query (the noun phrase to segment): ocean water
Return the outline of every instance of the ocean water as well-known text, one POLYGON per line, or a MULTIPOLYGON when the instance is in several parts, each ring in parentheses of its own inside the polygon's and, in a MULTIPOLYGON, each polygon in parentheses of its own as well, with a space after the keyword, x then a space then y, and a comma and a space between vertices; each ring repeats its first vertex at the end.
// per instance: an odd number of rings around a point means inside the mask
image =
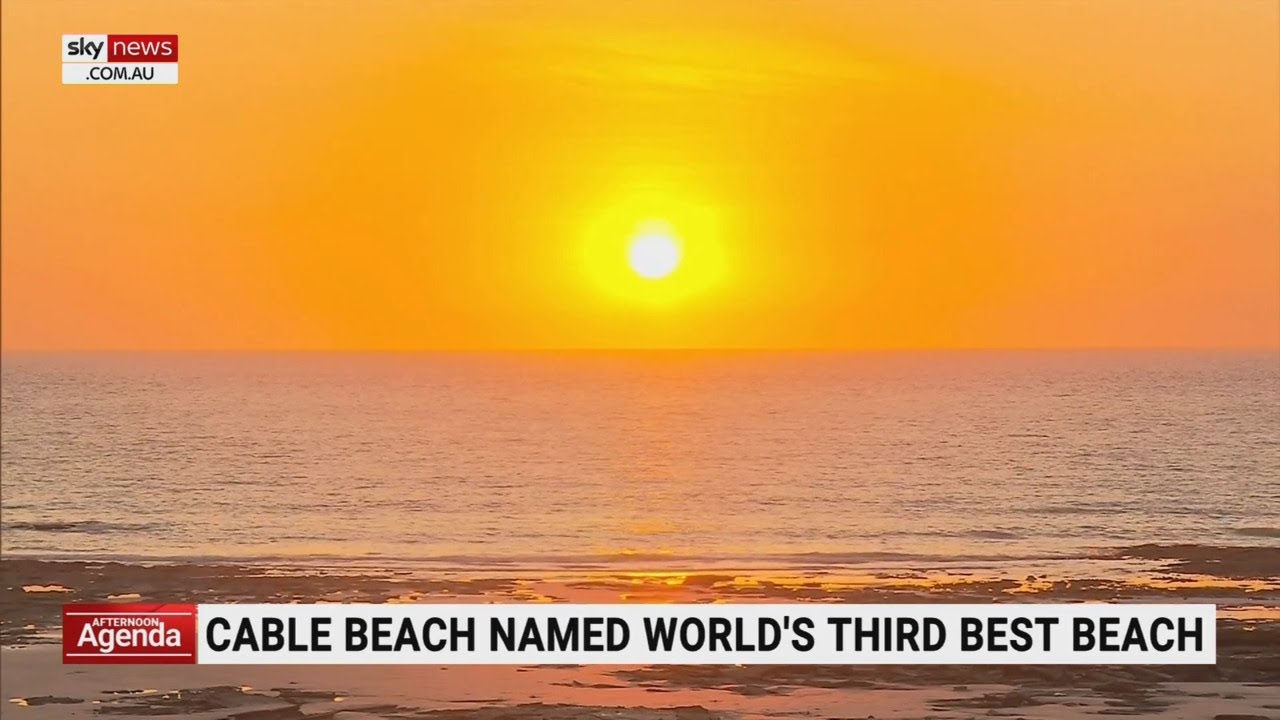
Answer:
POLYGON ((1280 353, 693 353, 410 354, 4 355, 0 456, 0 551, 13 556, 393 565, 406 563, 466 570, 759 568, 791 571, 901 564, 918 567, 1091 557, 1101 549, 1144 543, 1280 545, 1280 353))

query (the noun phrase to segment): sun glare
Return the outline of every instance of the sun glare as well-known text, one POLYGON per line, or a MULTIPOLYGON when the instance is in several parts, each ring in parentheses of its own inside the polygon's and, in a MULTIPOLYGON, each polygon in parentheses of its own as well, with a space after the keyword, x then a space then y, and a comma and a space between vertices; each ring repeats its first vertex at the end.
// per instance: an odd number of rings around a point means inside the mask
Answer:
POLYGON ((600 209, 580 225, 580 268, 589 286, 598 291, 605 302, 601 312, 614 312, 629 308, 646 313, 667 311, 713 293, 726 290, 727 262, 722 224, 717 208, 700 200, 693 190, 675 186, 656 186, 651 188, 616 190, 588 203, 600 209))
POLYGON ((665 278, 675 271, 680 264, 681 254, 679 244, 668 230, 661 228, 652 228, 641 231, 632 241, 628 253, 628 262, 635 273, 646 279, 655 280, 665 278))

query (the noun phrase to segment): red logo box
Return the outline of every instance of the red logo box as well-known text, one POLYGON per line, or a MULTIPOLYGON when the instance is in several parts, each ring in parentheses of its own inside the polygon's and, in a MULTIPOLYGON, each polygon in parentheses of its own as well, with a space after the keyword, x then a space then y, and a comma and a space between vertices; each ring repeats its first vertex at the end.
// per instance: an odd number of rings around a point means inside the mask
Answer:
POLYGON ((197 631, 196 604, 71 604, 63 606, 63 664, 192 664, 196 663, 197 631))
POLYGON ((112 34, 107 37, 107 62, 153 63, 178 61, 178 35, 124 35, 112 34))

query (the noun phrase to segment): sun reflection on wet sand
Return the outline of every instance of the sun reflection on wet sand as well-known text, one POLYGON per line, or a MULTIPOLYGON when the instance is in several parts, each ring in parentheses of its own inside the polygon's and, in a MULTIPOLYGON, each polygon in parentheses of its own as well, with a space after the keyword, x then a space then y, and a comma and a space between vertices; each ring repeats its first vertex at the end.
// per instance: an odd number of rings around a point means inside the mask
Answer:
POLYGON ((1043 599, 1050 602, 1065 599, 1096 601, 1152 596, 1170 597, 1188 594, 1192 597, 1261 598, 1280 590, 1280 582, 1259 578, 1232 579, 1203 576, 1173 576, 1165 574, 1139 574, 1126 578, 1092 578, 1060 579, 1031 575, 1019 578, 928 573, 908 577, 850 573, 824 575, 820 578, 787 573, 709 573, 662 571, 596 572, 531 584, 542 587, 540 596, 550 601, 648 603, 809 601, 814 602, 874 602, 877 596, 921 602, 957 597, 1043 599))

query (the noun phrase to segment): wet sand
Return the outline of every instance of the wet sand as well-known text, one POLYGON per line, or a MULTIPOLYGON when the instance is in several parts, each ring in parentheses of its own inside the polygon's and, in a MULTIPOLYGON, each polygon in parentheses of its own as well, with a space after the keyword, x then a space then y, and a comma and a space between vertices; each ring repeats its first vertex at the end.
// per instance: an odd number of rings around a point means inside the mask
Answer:
POLYGON ((1280 562, 1271 548, 1201 548, 1197 546, 1142 546, 1106 551, 1113 557, 1138 559, 1155 564, 1130 578, 1007 578, 906 572, 894 577, 818 575, 794 578, 725 572, 598 573, 579 577, 442 577, 405 572, 379 576, 209 564, 152 565, 4 559, 0 564, 0 680, 5 696, 0 712, 5 718, 144 717, 167 716, 269 720, 312 718, 447 718, 489 720, 547 718, 617 718, 623 720, 810 717, 951 718, 990 717, 1057 718, 1124 715, 1231 720, 1280 717, 1280 562), (156 602, 434 602, 443 601, 728 602, 1063 602, 1084 601, 1213 602, 1219 605, 1218 664, 1210 666, 952 666, 376 667, 62 666, 57 645, 60 605, 69 602, 139 601, 156 602))
MULTIPOLYGON (((939 676, 914 677, 910 668, 897 669, 897 677, 859 678, 832 667, 795 668, 789 677, 775 668, 667 668, 660 677, 642 668, 582 667, 367 667, 84 666, 70 669, 58 665, 57 647, 38 646, 2 652, 7 700, 4 717, 57 718, 177 716, 245 720, 290 720, 304 718, 456 718, 460 720, 519 720, 539 718, 615 718, 621 720, 814 717, 853 718, 934 718, 938 720, 978 717, 1066 718, 1087 716, 1142 715, 1158 718, 1273 717, 1280 708, 1280 696, 1274 683, 1168 680, 1156 669, 1146 681, 1111 675, 1108 668, 1096 669, 1097 682, 1076 683, 1045 679, 1031 684, 1025 677, 969 677, 969 681, 951 685, 939 676)), ((954 668, 954 677, 965 678, 969 669, 954 668)))

